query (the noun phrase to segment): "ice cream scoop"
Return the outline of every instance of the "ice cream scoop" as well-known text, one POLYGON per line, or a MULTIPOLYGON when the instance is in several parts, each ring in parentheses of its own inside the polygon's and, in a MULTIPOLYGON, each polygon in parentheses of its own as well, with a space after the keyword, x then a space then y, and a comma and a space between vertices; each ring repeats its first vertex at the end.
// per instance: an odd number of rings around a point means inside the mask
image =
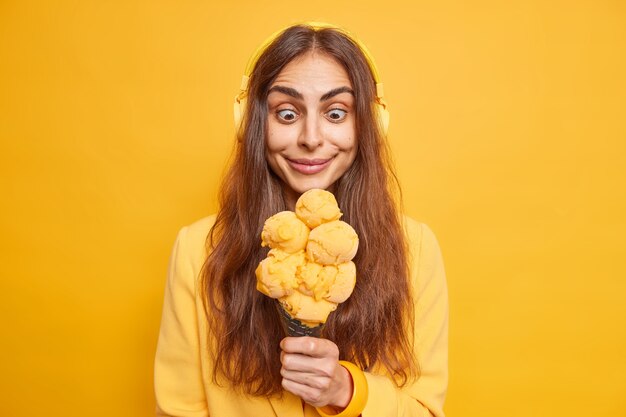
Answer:
POLYGON ((319 189, 311 189, 301 195, 296 204, 295 213, 309 228, 313 229, 320 225, 334 220, 338 220, 342 215, 335 198, 333 194, 325 190, 319 189))
POLYGON ((336 268, 324 266, 314 262, 308 262, 303 266, 297 269, 297 277, 300 284, 298 290, 302 293, 311 297, 318 301, 327 296, 330 288, 334 283, 337 272, 336 268))
POLYGON ((305 295, 312 297, 317 301, 324 299, 338 304, 344 302, 352 293, 356 280, 356 267, 354 263, 351 261, 337 265, 323 265, 313 262, 309 262, 297 268, 297 276, 299 284, 298 291, 305 295))
MULTIPOLYGON (((324 298, 330 302, 341 303, 347 300, 352 293, 356 282, 356 265, 351 261, 336 265, 336 274, 334 277, 334 281, 328 290, 328 294, 324 298)), ((331 265, 324 268, 333 268, 331 265)))
POLYGON ((262 246, 268 246, 273 249, 279 249, 289 253, 293 253, 305 249, 309 233, 309 227, 299 219, 293 211, 282 211, 272 216, 266 220, 261 236, 262 240, 262 246))
POLYGON ((291 294, 300 284, 296 278, 296 274, 299 267, 305 264, 305 253, 301 250, 293 254, 288 253, 279 249, 271 249, 266 258, 260 262, 255 272, 257 279, 257 289, 264 294, 272 298, 280 298, 291 294))
POLYGON ((352 260, 356 254, 359 242, 358 237, 354 229, 348 224, 339 220, 335 220, 321 225, 317 227, 310 232, 308 242, 306 246, 306 252, 309 260, 325 265, 335 265, 352 260))
POLYGON ((305 295, 297 291, 295 291, 287 296, 280 299, 280 303, 284 309, 288 312, 291 317, 301 321, 304 324, 313 327, 326 322, 328 315, 337 308, 337 304, 322 299, 318 301, 311 297, 305 295))

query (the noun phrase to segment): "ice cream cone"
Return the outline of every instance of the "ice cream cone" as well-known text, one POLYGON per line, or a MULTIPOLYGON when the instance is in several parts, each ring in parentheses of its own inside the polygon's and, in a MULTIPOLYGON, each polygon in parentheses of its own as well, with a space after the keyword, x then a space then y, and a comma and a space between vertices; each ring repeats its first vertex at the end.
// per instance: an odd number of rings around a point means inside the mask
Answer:
POLYGON ((356 267, 352 261, 358 248, 359 239, 356 232, 348 223, 338 220, 342 215, 335 198, 330 192, 319 189, 313 189, 302 194, 296 203, 296 212, 288 211, 279 212, 266 220, 261 234, 262 246, 271 248, 266 258, 260 262, 255 272, 257 280, 256 289, 275 300, 285 334, 289 336, 309 336, 320 337, 329 314, 350 296, 356 281, 356 267))
POLYGON ((277 300, 276 306, 281 318, 281 323, 286 335, 293 337, 307 336, 316 337, 320 337, 324 324, 322 323, 312 327, 293 317, 283 308, 281 304, 277 300))

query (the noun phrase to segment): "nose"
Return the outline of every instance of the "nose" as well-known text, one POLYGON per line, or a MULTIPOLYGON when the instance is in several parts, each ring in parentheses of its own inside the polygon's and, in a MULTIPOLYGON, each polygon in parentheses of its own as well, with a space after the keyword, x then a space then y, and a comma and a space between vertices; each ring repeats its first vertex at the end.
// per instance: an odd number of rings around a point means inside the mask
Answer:
POLYGON ((322 145, 323 141, 323 135, 320 127, 320 122, 315 114, 310 114, 306 116, 298 141, 299 146, 303 147, 309 150, 312 150, 322 145))

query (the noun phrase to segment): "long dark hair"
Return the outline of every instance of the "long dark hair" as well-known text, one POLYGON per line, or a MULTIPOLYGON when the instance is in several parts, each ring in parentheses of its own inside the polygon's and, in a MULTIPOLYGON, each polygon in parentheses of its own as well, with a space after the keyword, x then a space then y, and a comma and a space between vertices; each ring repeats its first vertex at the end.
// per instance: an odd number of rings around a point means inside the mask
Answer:
POLYGON ((260 236, 265 218, 286 209, 281 180, 272 172, 265 158, 268 89, 286 64, 305 53, 314 50, 332 57, 346 69, 354 91, 356 136, 358 148, 355 161, 335 185, 335 195, 344 214, 343 219, 354 227, 360 238, 359 250, 354 261, 357 267, 357 282, 352 296, 330 315, 322 336, 336 342, 341 358, 354 362, 364 369, 377 369, 387 372, 400 387, 419 373, 413 350, 413 306, 405 238, 398 211, 399 189, 389 156, 387 144, 376 117, 374 79, 360 47, 342 31, 329 28, 319 29, 299 24, 286 29, 260 56, 250 77, 247 107, 230 168, 224 177, 220 193, 220 206, 215 223, 207 239, 209 254, 201 274, 204 305, 209 326, 209 347, 214 363, 213 382, 226 380, 232 386, 252 395, 269 395, 282 393, 278 342, 284 337, 274 301, 256 290, 255 268, 268 252, 260 246, 260 236))

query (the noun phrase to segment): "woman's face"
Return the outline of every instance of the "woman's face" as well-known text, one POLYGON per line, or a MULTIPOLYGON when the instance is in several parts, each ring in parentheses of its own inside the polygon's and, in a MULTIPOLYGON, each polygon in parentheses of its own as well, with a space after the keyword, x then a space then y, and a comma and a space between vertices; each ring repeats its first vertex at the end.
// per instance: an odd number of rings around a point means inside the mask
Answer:
POLYGON ((285 195, 288 205, 293 207, 300 194, 312 188, 331 189, 333 185, 346 171, 354 161, 357 149, 355 133, 354 97, 351 84, 345 69, 331 57, 319 52, 310 52, 288 63, 279 74, 269 89, 266 153, 267 160, 272 170, 283 181, 285 195))

